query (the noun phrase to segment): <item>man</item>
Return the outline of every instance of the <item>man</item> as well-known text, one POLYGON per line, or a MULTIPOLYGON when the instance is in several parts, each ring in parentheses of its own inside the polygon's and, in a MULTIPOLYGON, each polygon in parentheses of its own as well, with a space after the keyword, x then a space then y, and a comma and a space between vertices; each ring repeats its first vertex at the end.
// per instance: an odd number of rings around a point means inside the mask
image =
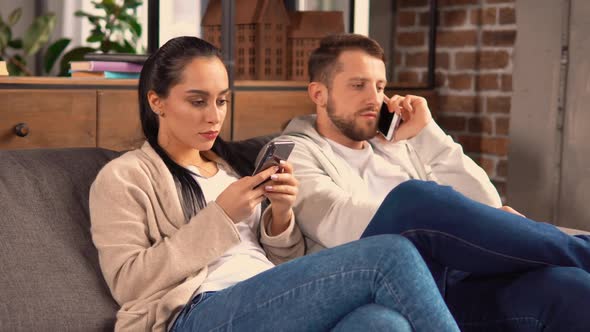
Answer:
POLYGON ((421 252, 460 327, 464 330, 521 331, 537 331, 590 330, 590 317, 587 313, 590 297, 590 244, 587 238, 567 236, 551 226, 530 221, 508 207, 502 207, 498 194, 485 173, 433 121, 425 99, 417 96, 394 96, 389 100, 383 93, 386 81, 383 50, 376 42, 363 36, 344 34, 324 38, 319 48, 312 53, 309 64, 310 82, 308 92, 316 107, 316 115, 297 118, 290 122, 280 139, 291 139, 297 144, 289 159, 293 164, 300 187, 294 210, 299 224, 306 237, 309 252, 335 246, 367 236, 383 233, 399 233, 409 238, 421 252), (400 114, 404 120, 391 143, 376 134, 380 105, 385 100, 391 111, 400 114), (445 186, 415 180, 429 180, 445 186))

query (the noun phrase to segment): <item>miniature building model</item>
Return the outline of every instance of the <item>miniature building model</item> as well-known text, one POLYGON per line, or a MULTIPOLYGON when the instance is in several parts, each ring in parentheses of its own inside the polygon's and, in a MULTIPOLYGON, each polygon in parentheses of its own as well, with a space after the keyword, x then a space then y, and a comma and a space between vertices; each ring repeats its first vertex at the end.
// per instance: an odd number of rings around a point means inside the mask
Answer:
POLYGON ((319 46, 321 38, 331 34, 340 33, 344 32, 344 24, 342 12, 338 11, 301 11, 290 13, 290 24, 288 35, 288 80, 308 80, 309 78, 307 65, 311 52, 319 46))
MULTIPOLYGON (((319 45, 319 40, 327 34, 340 32, 344 31, 342 12, 302 12, 288 13, 282 0, 240 0, 235 2, 236 7, 234 21, 236 25, 235 34, 235 76, 237 80, 283 80, 288 79, 307 80, 307 60, 311 51, 319 45)), ((221 48, 221 0, 210 0, 203 18, 202 25, 205 39, 217 47, 221 48)))
MULTIPOLYGON (((287 76, 285 61, 287 37, 287 27, 289 23, 289 16, 282 0, 240 0, 235 2, 236 7, 234 20, 236 27, 235 53, 236 57, 235 70, 236 79, 246 80, 250 79, 261 80, 285 80, 287 76)), ((219 47, 221 46, 221 0, 211 0, 204 15, 202 23, 204 34, 204 39, 219 47)))

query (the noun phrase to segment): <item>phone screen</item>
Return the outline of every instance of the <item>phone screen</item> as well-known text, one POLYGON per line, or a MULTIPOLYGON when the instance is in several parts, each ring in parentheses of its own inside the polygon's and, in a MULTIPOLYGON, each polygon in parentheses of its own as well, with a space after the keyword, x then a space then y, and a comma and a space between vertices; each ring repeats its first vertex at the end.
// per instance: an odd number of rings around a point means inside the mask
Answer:
POLYGON ((272 166, 278 166, 281 159, 282 160, 287 160, 290 154, 294 147, 294 142, 285 140, 283 141, 275 141, 268 144, 265 149, 263 155, 257 165, 253 174, 254 175, 272 166))
POLYGON ((388 105, 384 102, 381 107, 380 111, 378 127, 378 131, 388 140, 392 140, 394 136, 395 131, 399 125, 401 119, 398 114, 389 112, 388 105))

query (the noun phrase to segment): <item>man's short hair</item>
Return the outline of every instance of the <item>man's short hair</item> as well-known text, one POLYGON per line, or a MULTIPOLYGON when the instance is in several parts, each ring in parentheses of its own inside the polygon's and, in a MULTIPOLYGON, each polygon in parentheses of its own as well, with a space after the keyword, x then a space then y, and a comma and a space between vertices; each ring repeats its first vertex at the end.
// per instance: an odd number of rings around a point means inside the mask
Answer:
POLYGON ((330 35, 322 39, 318 48, 314 50, 310 56, 308 64, 308 70, 310 77, 310 82, 321 82, 329 87, 332 81, 334 75, 338 72, 337 59, 343 51, 352 50, 360 50, 365 52, 369 55, 379 59, 385 62, 385 56, 382 47, 374 40, 365 36, 356 34, 349 34, 345 33, 341 34, 330 35))

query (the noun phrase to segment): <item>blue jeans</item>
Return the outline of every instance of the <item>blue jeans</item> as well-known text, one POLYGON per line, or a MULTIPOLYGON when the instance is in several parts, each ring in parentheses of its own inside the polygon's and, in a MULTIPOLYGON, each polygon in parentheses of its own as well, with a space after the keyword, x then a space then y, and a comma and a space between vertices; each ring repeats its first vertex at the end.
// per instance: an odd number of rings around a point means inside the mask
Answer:
POLYGON ((457 326, 440 295, 426 265, 413 245, 402 236, 386 235, 357 241, 287 262, 221 291, 196 297, 181 311, 170 331, 326 331, 332 329, 339 331, 358 331, 359 324, 367 331, 459 331, 457 326))
POLYGON ((411 240, 425 260, 448 306, 460 327, 464 331, 590 331, 590 239, 586 236, 568 236, 550 224, 536 222, 471 200, 449 187, 427 182, 412 180, 400 185, 390 192, 373 218, 362 236, 367 237, 378 234, 400 234, 411 240))

